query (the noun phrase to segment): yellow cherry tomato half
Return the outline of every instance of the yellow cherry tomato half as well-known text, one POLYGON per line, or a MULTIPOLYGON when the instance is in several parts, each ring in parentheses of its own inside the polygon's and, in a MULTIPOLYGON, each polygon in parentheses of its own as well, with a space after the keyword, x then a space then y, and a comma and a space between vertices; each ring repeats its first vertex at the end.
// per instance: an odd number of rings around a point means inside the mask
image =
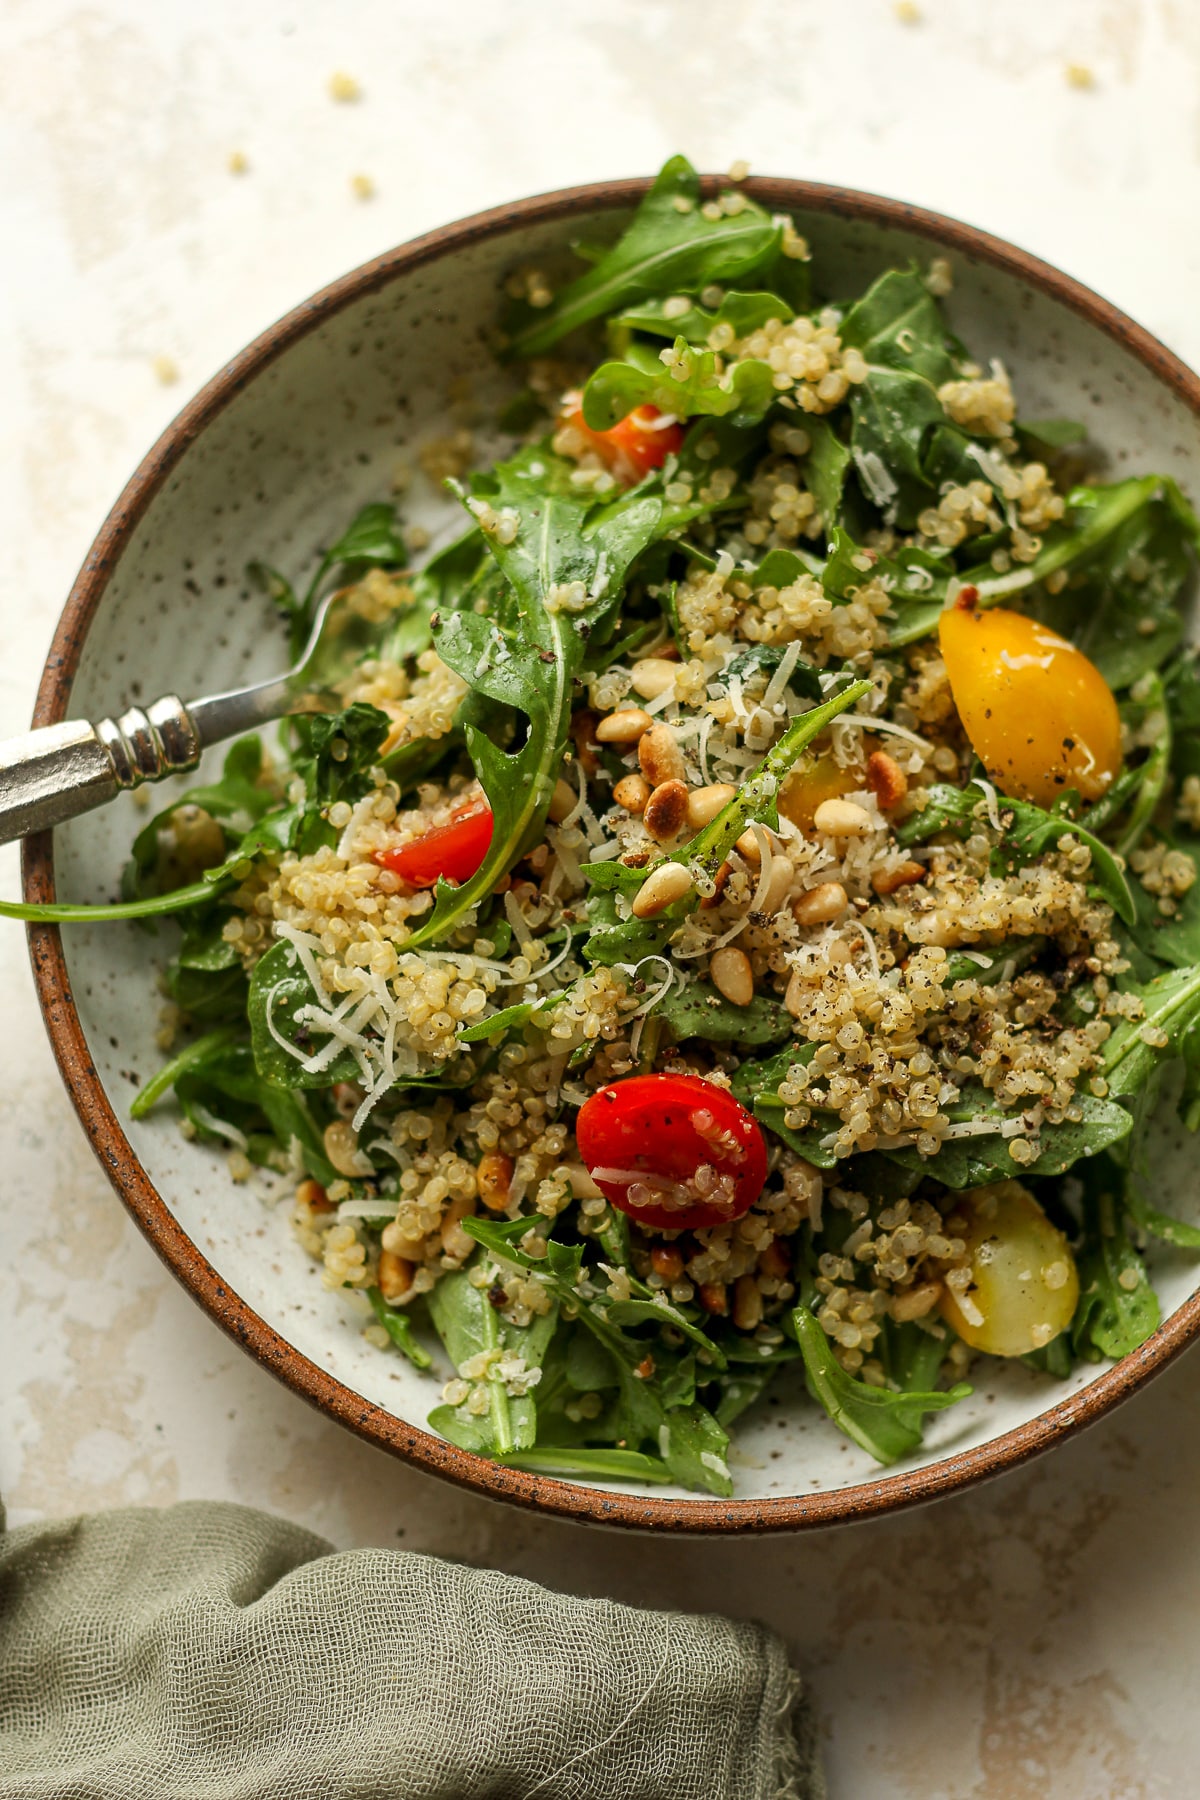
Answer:
POLYGON ((953 697, 966 734, 993 782, 1004 794, 1050 807, 1066 788, 1076 788, 1086 802, 1094 802, 1105 793, 1121 767, 1120 721, 1115 697, 1097 668, 1083 653, 1040 622, 1010 610, 963 607, 960 603, 942 612, 939 628, 941 648, 953 697))
POLYGON ((1078 1273, 1067 1239, 1053 1224, 1029 1191, 1013 1179, 963 1193, 948 1218, 947 1229, 966 1242, 965 1260, 958 1266, 969 1274, 969 1282, 957 1288, 948 1282, 938 1306, 942 1315, 962 1340, 976 1350, 1003 1357, 1019 1356, 1043 1347, 1070 1324, 1080 1295, 1078 1273))
MULTIPOLYGON (((866 785, 866 776, 862 762, 847 768, 838 763, 830 750, 819 750, 801 758, 781 784, 777 798, 778 811, 805 833, 813 833, 816 810, 824 801, 860 790, 866 785)), ((864 738, 862 749, 864 759, 876 748, 878 740, 869 736, 864 738)))

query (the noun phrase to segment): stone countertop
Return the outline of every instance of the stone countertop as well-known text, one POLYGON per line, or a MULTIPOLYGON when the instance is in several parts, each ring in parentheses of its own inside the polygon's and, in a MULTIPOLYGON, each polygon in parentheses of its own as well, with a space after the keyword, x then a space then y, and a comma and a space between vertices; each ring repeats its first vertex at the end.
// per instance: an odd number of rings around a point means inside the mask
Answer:
MULTIPOLYGON (((550 15, 540 0, 464 0, 443 9, 401 0, 208 1, 10 0, 0 8, 0 220, 7 282, 0 291, 0 534, 7 556, 0 624, 0 733, 23 729, 56 614, 98 524, 132 467, 185 397, 249 338, 312 289, 386 247, 446 220, 522 193, 653 167, 680 147, 700 166, 796 174, 892 193, 979 223, 1052 259, 1120 304, 1195 363, 1200 351, 1200 11, 1179 0, 921 0, 916 22, 888 1, 581 0, 550 15), (335 104, 327 84, 342 69, 363 84, 358 102, 335 104)), ((1025 1471, 923 1512, 802 1538, 719 1543, 651 1541, 538 1520, 435 1483, 363 1445, 306 1407, 224 1339, 167 1275, 116 1203, 64 1099, 38 1017, 19 926, 0 926, 0 967, 9 997, 0 1051, 0 1135, 5 1169, 0 1280, 0 1485, 14 1522, 87 1508, 217 1495, 282 1511, 343 1545, 403 1545, 488 1562, 568 1589, 759 1615, 785 1632, 813 1683, 827 1733, 833 1800, 1152 1800, 1194 1794, 1200 1734, 1191 1678, 1200 1644, 1200 1385, 1193 1353, 1109 1420, 1025 1471)), ((0 851, 0 892, 16 892, 16 855, 0 851)))

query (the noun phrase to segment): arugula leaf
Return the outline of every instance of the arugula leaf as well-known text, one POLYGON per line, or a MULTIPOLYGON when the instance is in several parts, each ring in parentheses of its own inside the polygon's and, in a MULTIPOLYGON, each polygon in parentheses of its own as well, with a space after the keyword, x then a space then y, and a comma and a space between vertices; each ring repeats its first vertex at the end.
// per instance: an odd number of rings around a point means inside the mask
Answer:
POLYGON ((943 1108, 951 1123, 996 1121, 997 1131, 943 1142, 934 1157, 925 1159, 915 1147, 879 1152, 905 1169, 927 1172, 948 1187, 958 1190, 984 1185, 1000 1179, 1055 1175, 1129 1137, 1131 1124, 1128 1112, 1113 1098, 1101 1099, 1088 1094, 1077 1094, 1074 1104, 1081 1110, 1081 1120, 1042 1124, 1039 1135, 1039 1155, 1031 1164, 1019 1165, 1009 1155, 1008 1140, 999 1134, 999 1126, 1014 1116, 995 1105, 987 1091, 972 1084, 963 1090, 959 1100, 943 1108))
POLYGON ((232 1026, 222 1026, 195 1039, 172 1058, 139 1091, 130 1104, 130 1117, 137 1120, 144 1118, 162 1097, 171 1091, 179 1077, 193 1067, 202 1066, 211 1060, 216 1052, 223 1051, 237 1039, 238 1034, 232 1026))
POLYGON ((1113 1195, 1093 1192, 1084 1196, 1084 1247, 1077 1257, 1081 1295, 1071 1327, 1071 1342, 1075 1353, 1094 1361, 1104 1357, 1119 1358, 1139 1347, 1160 1326, 1161 1310, 1143 1262, 1127 1235, 1118 1228, 1113 1195))
MULTIPOLYGON (((761 671, 773 672, 779 665, 786 652, 786 646, 755 643, 738 647, 726 662, 720 672, 720 680, 726 683, 734 676, 744 679, 747 675, 761 671)), ((810 664, 799 659, 794 665, 788 680, 789 687, 797 694, 809 699, 820 700, 823 692, 818 671, 810 664)), ((787 556, 787 552, 778 552, 771 555, 787 556)), ((769 556, 764 562, 763 567, 770 561, 769 556)), ((786 580, 775 585, 787 585, 786 580)))
MULTIPOLYGON (((540 1368, 558 1322, 557 1307, 535 1316, 528 1327, 518 1327, 506 1321, 491 1300, 490 1290, 474 1287, 465 1268, 445 1274, 430 1293, 428 1302, 431 1319, 456 1370, 471 1358, 488 1351, 523 1358, 527 1369, 540 1368)), ((524 1395, 511 1395, 492 1365, 484 1379, 489 1404, 488 1411, 480 1415, 444 1403, 429 1414, 429 1423, 452 1443, 478 1453, 504 1455, 531 1449, 536 1442, 537 1418, 534 1390, 524 1395)))
MULTIPOLYGON (((1024 866, 1055 847, 1068 834, 1091 851, 1091 883, 1128 925, 1136 923, 1136 903, 1125 875, 1112 850, 1081 823, 1028 802, 1004 796, 1000 804, 1003 838, 992 854, 997 871, 1024 866)), ((982 816, 980 791, 972 785, 962 789, 949 784, 937 784, 926 790, 926 807, 900 824, 895 835, 903 846, 920 843, 941 832, 954 831, 966 836, 982 816)))
POLYGON ((792 1021, 781 1003, 765 995, 756 995, 747 1006, 734 1006, 707 983, 695 982, 685 988, 673 988, 653 1011, 669 1028, 676 1041, 698 1036, 709 1042, 755 1046, 773 1043, 791 1034, 792 1021))
POLYGON ((616 325, 671 339, 683 338, 689 344, 707 348, 713 330, 729 325, 737 339, 746 337, 774 319, 789 324, 795 317, 792 307, 775 293, 728 291, 716 309, 708 309, 694 302, 686 312, 665 313, 664 309, 674 297, 670 296, 665 300, 650 300, 624 310, 614 321, 616 325))
POLYGON ((843 345, 859 348, 866 362, 917 375, 936 387, 956 375, 955 341, 948 333, 936 301, 915 269, 886 271, 845 314, 837 330, 843 345))
POLYGON ((670 1483, 674 1478, 671 1469, 659 1458, 632 1451, 606 1447, 556 1447, 540 1445, 533 1449, 495 1456, 494 1460, 507 1466, 533 1473, 580 1477, 590 1480, 609 1478, 655 1484, 670 1483))
POLYGON ((254 1059, 260 1074, 282 1087, 326 1089, 337 1082, 359 1080, 363 1071, 353 1053, 327 1032, 323 1042, 313 1040, 312 1030, 323 1010, 293 946, 282 940, 274 944, 256 964, 251 979, 247 1008, 254 1059), (323 1051, 320 1067, 306 1071, 301 1058, 308 1059, 323 1051), (301 1053, 294 1056, 277 1041, 276 1032, 301 1053))
POLYGON ((1093 555, 1081 575, 1055 596, 1043 595, 1037 604, 1038 615, 1073 641, 1094 662, 1114 691, 1126 688, 1163 663, 1177 647, 1185 629, 1178 598, 1190 571, 1200 534, 1196 519, 1173 483, 1166 482, 1112 532, 1100 553, 1093 555))
POLYGON ((1200 1018, 1200 965, 1163 974, 1144 984, 1122 982, 1122 991, 1139 994, 1144 1004, 1144 1016, 1138 1020, 1120 1019, 1102 1051, 1103 1071, 1111 1098, 1132 1102, 1147 1089, 1159 1065, 1179 1056, 1182 1042, 1200 1018), (1145 1042, 1145 1031, 1160 1031, 1167 1040, 1161 1045, 1145 1042))
POLYGON ((535 449, 502 464, 477 483, 477 497, 517 519, 516 536, 503 545, 494 534, 488 544, 512 590, 511 608, 497 618, 468 611, 436 616, 435 636, 440 656, 479 692, 503 705, 521 709, 528 721, 527 736, 517 749, 504 751, 472 723, 465 727, 467 747, 495 818, 492 841, 479 871, 459 886, 439 880, 433 911, 408 941, 412 949, 441 941, 466 918, 541 831, 563 757, 570 718, 573 679, 585 660, 588 636, 616 609, 628 565, 660 530, 662 501, 636 489, 601 508, 575 494, 552 491, 561 470, 549 452, 535 449), (578 595, 564 611, 560 598, 565 589, 578 595))
POLYGON ((814 414, 807 419, 804 428, 812 446, 803 458, 804 481, 817 502, 828 536, 840 511, 845 483, 852 461, 850 446, 842 441, 828 418, 814 414))
POLYGON ((586 272, 559 293, 550 306, 532 314, 511 336, 507 354, 518 358, 542 354, 568 332, 635 299, 697 291, 714 282, 726 282, 761 269, 777 254, 783 233, 764 210, 747 199, 741 212, 708 221, 700 210, 700 184, 696 172, 684 156, 674 156, 664 166, 619 241, 586 272), (687 211, 677 209, 676 200, 691 202, 687 211))
POLYGON ((658 358, 645 367, 631 360, 605 362, 594 370, 584 388, 582 406, 585 423, 594 430, 607 430, 639 406, 652 405, 661 412, 685 419, 699 415, 730 416, 735 422, 749 424, 761 419, 776 399, 772 368, 764 361, 750 358, 733 361, 720 373, 715 352, 691 348, 682 336, 674 344, 674 360, 669 370, 658 358))
POLYGON ((925 1414, 946 1409, 970 1395, 972 1388, 961 1383, 945 1392, 911 1390, 902 1392, 875 1388, 846 1374, 837 1362, 832 1347, 821 1326, 806 1305, 796 1307, 790 1317, 803 1358, 810 1393, 838 1428, 883 1465, 895 1463, 921 1446, 925 1414))
POLYGON ((855 388, 850 396, 852 459, 864 492, 886 521, 909 531, 936 490, 925 469, 923 454, 929 432, 946 418, 932 386, 923 377, 903 369, 871 367, 867 379, 855 388))
POLYGON ((378 1322, 382 1325, 392 1342, 415 1367, 424 1371, 432 1366, 432 1357, 416 1338, 411 1317, 407 1311, 390 1307, 377 1287, 367 1289, 367 1297, 378 1322))
POLYGON ((1087 428, 1081 422, 1057 418, 1048 418, 1039 420, 1017 422, 1015 430, 1024 447, 1038 447, 1053 451, 1059 451, 1087 440, 1087 428))

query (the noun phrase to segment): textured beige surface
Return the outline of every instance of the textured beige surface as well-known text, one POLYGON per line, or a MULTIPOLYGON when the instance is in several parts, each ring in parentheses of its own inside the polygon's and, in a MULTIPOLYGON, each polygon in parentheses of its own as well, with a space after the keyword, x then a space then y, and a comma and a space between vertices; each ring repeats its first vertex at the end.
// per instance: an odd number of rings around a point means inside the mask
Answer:
MULTIPOLYGON (((0 14, 0 518, 0 731, 24 724, 55 614, 105 507, 177 404, 245 340, 310 289, 385 246, 458 214, 522 192, 651 167, 675 147, 713 168, 745 155, 756 167, 886 190, 973 219, 1057 261, 1125 306, 1193 362, 1200 360, 1200 10, 1182 0, 921 0, 922 22, 901 24, 890 2, 586 0, 553 9, 542 0, 432 8, 410 0, 183 5, 182 0, 5 0, 0 14), (338 106, 326 90, 336 68, 360 77, 362 101, 338 106), (1069 86, 1067 63, 1092 69, 1092 89, 1069 86), (174 389, 155 376, 158 356, 179 368, 174 389), (376 198, 355 199, 352 176, 372 177, 376 198)), ((433 1484, 367 1450, 304 1407, 223 1340, 174 1285, 120 1211, 61 1097, 34 1003, 18 927, 0 927, 7 1007, 1 1041, 0 1484, 16 1520, 111 1503, 222 1495, 280 1509, 341 1544, 401 1544, 486 1561, 578 1591, 755 1614, 782 1628, 811 1672, 830 1733, 835 1800, 1152 1800, 1194 1794, 1200 1728, 1191 1694, 1200 1592, 1200 1383, 1194 1354, 1113 1419, 1028 1472, 923 1514, 788 1543, 661 1544, 544 1524, 433 1484)), ((1 852, 0 888, 15 891, 15 857, 1 852)))

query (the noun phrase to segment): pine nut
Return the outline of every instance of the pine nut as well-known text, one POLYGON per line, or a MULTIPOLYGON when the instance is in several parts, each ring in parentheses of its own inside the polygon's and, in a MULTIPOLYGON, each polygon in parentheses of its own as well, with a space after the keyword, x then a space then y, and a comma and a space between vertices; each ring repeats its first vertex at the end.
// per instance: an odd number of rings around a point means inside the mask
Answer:
POLYGON ((848 898, 844 887, 839 882, 823 882, 806 891, 793 902, 792 911, 796 921, 801 927, 832 922, 844 913, 848 904, 848 898))
POLYGON ((672 1282, 680 1280, 683 1274, 684 1267, 682 1253, 673 1245, 658 1245, 651 1252, 651 1262, 653 1270, 665 1281, 672 1282))
POLYGON ((578 793, 563 778, 559 778, 555 785, 548 808, 548 816, 552 823, 559 823, 568 816, 578 803, 578 793))
POLYGON ((759 1269, 762 1274, 773 1280, 782 1280, 790 1277, 792 1270, 792 1260, 782 1240, 776 1237, 761 1254, 759 1258, 759 1269))
POLYGON ((714 986, 731 1004, 741 1007, 748 1006, 754 997, 754 980, 751 962, 745 952, 734 946, 725 946, 714 952, 710 959, 709 974, 714 986))
POLYGON ((691 891, 693 886, 693 879, 687 868, 678 862, 668 861, 655 868, 643 883, 632 903, 632 915, 639 918, 653 917, 691 891))
POLYGON ((734 847, 746 862, 757 866, 761 861, 762 851, 760 833, 749 828, 737 839, 734 847))
POLYGON ((653 790, 645 807, 643 819, 646 830, 655 841, 663 843, 675 838, 686 823, 688 792, 684 781, 672 779, 660 784, 653 790))
POLYGON ((938 1280, 919 1284, 904 1292, 895 1294, 892 1303, 892 1315, 899 1322, 907 1322, 926 1316, 938 1302, 944 1285, 938 1280))
POLYGON ((603 1197, 602 1192, 582 1162, 562 1165, 571 1186, 572 1195, 576 1199, 594 1199, 603 1197))
POLYGON ((357 1135, 350 1124, 343 1120, 335 1120, 326 1127, 323 1136, 324 1151, 329 1161, 340 1175, 350 1179, 359 1179, 374 1173, 373 1164, 359 1151, 357 1135))
POLYGON ((789 858, 775 854, 772 858, 765 891, 757 909, 763 916, 772 917, 781 910, 793 883, 794 870, 789 858))
POLYGON ((734 1287, 734 1297, 732 1313, 735 1326, 742 1331, 752 1331, 761 1323, 763 1311, 763 1299, 754 1276, 748 1274, 738 1277, 734 1287))
POLYGON ((296 1191, 296 1201, 298 1205, 306 1206, 311 1213, 327 1214, 334 1210, 333 1204, 328 1199, 325 1188, 320 1184, 311 1178, 301 1182, 296 1191))
POLYGON ((651 792, 650 786, 640 773, 631 773, 621 778, 614 786, 613 797, 616 803, 632 815, 639 816, 643 814, 651 792))
POLYGON ((736 789, 732 784, 718 783, 691 790, 688 795, 687 824, 697 830, 708 825, 736 794, 736 789))
POLYGON ((867 783, 881 810, 888 811, 897 806, 908 794, 908 781, 904 772, 894 758, 884 751, 876 751, 869 756, 867 764, 867 783))
POLYGON ((785 1008, 791 1016, 798 1018, 802 1016, 808 987, 800 970, 796 969, 792 973, 785 993, 784 1002, 785 1008))
POLYGON ((700 1284, 697 1290, 697 1297, 702 1307, 709 1313, 715 1315, 725 1315, 728 1310, 727 1290, 723 1283, 712 1282, 700 1284))
POLYGON ((875 828, 869 813, 857 803, 841 798, 831 798, 822 802, 816 809, 814 815, 814 827, 818 833, 838 837, 862 837, 870 834, 875 828))
POLYGON ((925 866, 915 861, 904 861, 896 869, 880 871, 872 877, 872 887, 879 896, 885 897, 904 887, 924 881, 928 872, 925 866))
POLYGON ((478 1196, 488 1211, 505 1212, 510 1204, 510 1191, 513 1172, 513 1161, 508 1155, 492 1151, 481 1158, 477 1171, 478 1196))
POLYGON ((646 657, 633 664, 632 671, 632 685, 635 692, 644 699, 653 699, 672 687, 680 668, 679 664, 661 657, 646 657))
POLYGON ((384 1300, 391 1304, 403 1297, 413 1285, 414 1269, 412 1262, 384 1249, 379 1258, 377 1284, 384 1300))
POLYGON ((631 743, 639 740, 652 724, 651 716, 643 709, 634 707, 617 710, 600 720, 595 729, 595 738, 598 743, 631 743))
POLYGON ((577 757, 583 768, 586 778, 591 779, 597 774, 601 766, 595 750, 595 733, 598 723, 598 715, 591 708, 580 708, 573 714, 570 729, 577 757))
POLYGON ((683 754, 670 726, 660 723, 643 730, 638 742, 638 757, 642 775, 655 787, 666 781, 684 779, 685 769, 683 754))
POLYGON ((712 894, 701 899, 701 909, 712 909, 719 905, 732 872, 730 863, 726 860, 722 862, 713 876, 714 890, 712 894))
POLYGON ((461 1197, 451 1201, 443 1217, 440 1238, 443 1253, 460 1261, 471 1255, 476 1242, 461 1228, 460 1219, 475 1212, 474 1198, 461 1197))

